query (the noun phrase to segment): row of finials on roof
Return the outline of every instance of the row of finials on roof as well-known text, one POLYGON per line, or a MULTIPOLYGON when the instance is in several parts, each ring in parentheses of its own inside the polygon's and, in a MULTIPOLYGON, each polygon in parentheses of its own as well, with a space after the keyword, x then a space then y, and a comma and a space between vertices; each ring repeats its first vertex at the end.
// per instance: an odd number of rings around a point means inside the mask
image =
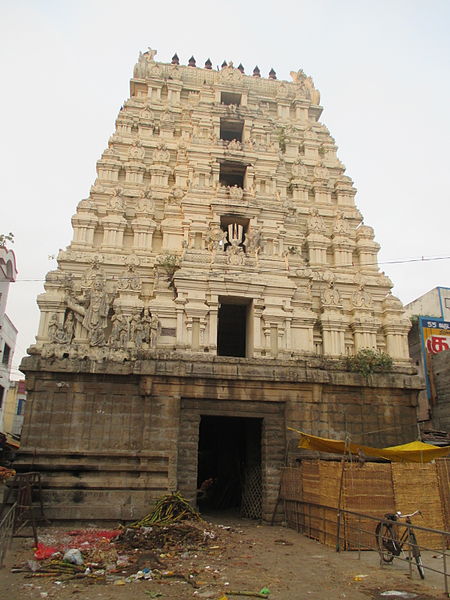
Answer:
MULTIPOLYGON (((171 60, 171 64, 178 65, 180 64, 178 55, 175 53, 171 60)), ((192 67, 196 67, 196 59, 192 55, 188 62, 188 66, 192 67)), ((257 65, 253 70, 253 77, 261 77, 260 69, 257 65)), ((211 70, 212 68, 212 61, 208 58, 204 64, 204 68, 211 70)), ((221 66, 222 69, 227 67, 232 69, 234 66, 231 60, 228 64, 225 60, 221 66)), ((275 70, 272 68, 269 73, 269 79, 277 79, 275 70)), ((241 62, 237 68, 244 75, 244 67, 241 62)))

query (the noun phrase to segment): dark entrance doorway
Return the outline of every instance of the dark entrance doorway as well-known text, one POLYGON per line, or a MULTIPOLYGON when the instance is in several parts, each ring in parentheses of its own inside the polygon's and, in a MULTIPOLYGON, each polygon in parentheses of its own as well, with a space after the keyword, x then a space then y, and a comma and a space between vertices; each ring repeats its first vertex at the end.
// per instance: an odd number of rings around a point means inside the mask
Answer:
POLYGON ((217 354, 222 356, 247 357, 247 325, 249 306, 249 300, 245 299, 229 297, 219 297, 220 304, 218 314, 217 354))
POLYGON ((208 416, 202 415, 200 423, 198 455, 198 503, 201 511, 234 509, 239 509, 242 516, 261 518, 261 439, 262 419, 241 417, 208 416))

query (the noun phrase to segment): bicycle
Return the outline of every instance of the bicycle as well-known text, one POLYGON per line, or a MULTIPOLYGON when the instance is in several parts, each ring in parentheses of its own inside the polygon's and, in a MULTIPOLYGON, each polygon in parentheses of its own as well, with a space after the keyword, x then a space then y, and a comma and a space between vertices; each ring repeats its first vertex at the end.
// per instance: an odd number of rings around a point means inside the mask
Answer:
POLYGON ((422 513, 418 510, 410 514, 402 514, 398 511, 395 515, 390 513, 385 514, 385 518, 388 522, 379 522, 375 531, 379 553, 383 562, 390 563, 401 554, 404 544, 408 545, 416 564, 421 579, 425 579, 424 569, 419 546, 414 531, 409 525, 413 525, 410 518, 422 513), (395 522, 401 519, 405 519, 406 525, 403 532, 399 537, 399 525, 395 522))

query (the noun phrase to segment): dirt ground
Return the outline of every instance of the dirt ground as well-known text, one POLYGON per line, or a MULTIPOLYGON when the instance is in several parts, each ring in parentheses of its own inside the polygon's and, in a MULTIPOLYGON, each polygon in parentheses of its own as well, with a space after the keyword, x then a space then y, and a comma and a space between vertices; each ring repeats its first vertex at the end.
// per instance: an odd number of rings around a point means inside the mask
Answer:
MULTIPOLYGON (((156 554, 143 548, 136 552, 130 546, 127 551, 132 560, 126 569, 95 579, 91 577, 61 582, 60 576, 42 577, 30 577, 30 573, 11 573, 11 567, 22 565, 33 559, 32 540, 28 538, 15 538, 0 575, 1 598, 7 600, 31 600, 44 598, 63 600, 78 598, 85 600, 134 600, 156 598, 171 600, 219 599, 237 600, 258 596, 240 595, 236 592, 259 593, 264 587, 270 590, 269 600, 329 600, 334 599, 365 600, 369 599, 390 600, 405 598, 424 600, 444 598, 442 581, 431 577, 422 582, 414 568, 413 579, 409 579, 407 566, 380 569, 375 552, 359 560, 356 552, 339 553, 282 526, 261 525, 254 521, 221 516, 209 519, 204 525, 206 544, 194 549, 181 548, 156 554), (145 568, 151 569, 151 579, 127 580, 127 576, 145 568)), ((55 533, 51 528, 41 528, 38 533, 43 536, 55 533)))

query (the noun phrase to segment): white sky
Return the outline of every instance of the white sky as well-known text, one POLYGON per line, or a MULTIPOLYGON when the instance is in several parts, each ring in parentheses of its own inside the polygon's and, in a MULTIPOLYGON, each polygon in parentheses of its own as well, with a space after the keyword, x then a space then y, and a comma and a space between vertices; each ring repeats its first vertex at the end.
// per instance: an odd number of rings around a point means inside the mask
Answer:
MULTIPOLYGON (((315 80, 324 110, 321 121, 327 125, 339 148, 338 152, 358 190, 356 201, 367 225, 374 226, 377 241, 381 244, 380 262, 426 256, 450 256, 448 221, 449 214, 450 72, 450 2, 446 0, 371 0, 183 1, 156 2, 151 0, 0 0, 0 112, 2 119, 0 138, 1 192, 0 233, 14 232, 19 277, 10 289, 7 313, 20 331, 14 361, 15 369, 36 335, 39 315, 36 303, 46 273, 57 265, 50 257, 69 244, 72 237, 70 219, 80 199, 87 197, 96 175, 95 165, 113 132, 118 109, 129 94, 129 80, 139 53, 149 46, 158 50, 156 59, 168 63, 176 50, 183 65, 193 53, 200 67, 209 56, 215 66, 227 60, 242 62, 249 74, 257 64, 265 77, 272 66, 280 79, 290 80, 289 72, 301 68, 315 80)), ((450 286, 449 259, 427 262, 380 266, 394 281, 394 292, 405 304, 437 285, 450 286)))

